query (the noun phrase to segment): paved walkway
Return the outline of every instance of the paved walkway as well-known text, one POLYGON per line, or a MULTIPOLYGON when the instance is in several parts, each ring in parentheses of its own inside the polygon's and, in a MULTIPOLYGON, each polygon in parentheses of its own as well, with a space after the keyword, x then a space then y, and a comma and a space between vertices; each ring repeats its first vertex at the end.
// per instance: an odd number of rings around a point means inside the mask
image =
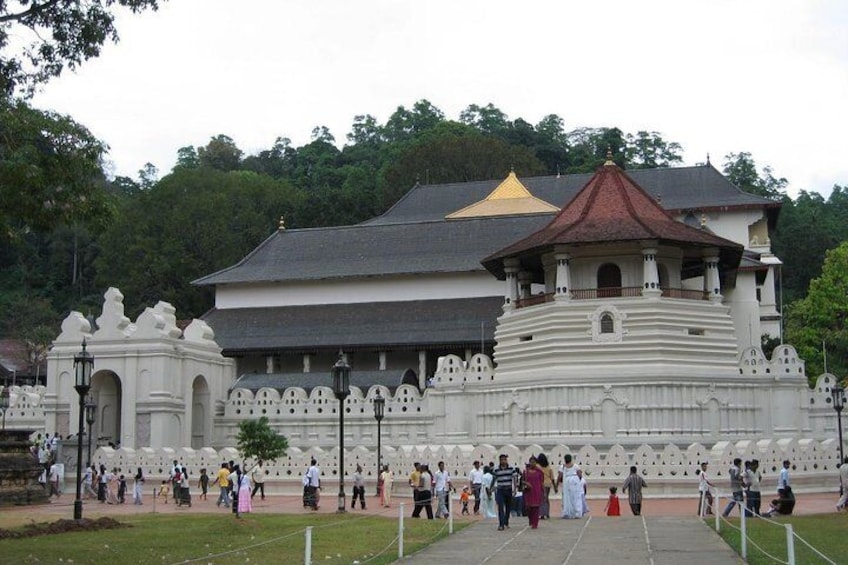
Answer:
POLYGON ((526 519, 511 519, 511 528, 502 532, 497 530, 497 522, 492 520, 477 523, 401 561, 405 564, 416 564, 450 563, 456 565, 476 564, 497 565, 514 565, 530 559, 534 565, 598 565, 602 564, 701 565, 744 563, 739 556, 722 541, 716 533, 695 517, 640 517, 624 516, 617 518, 602 516, 576 520, 555 519, 543 521, 537 530, 529 529, 526 519))

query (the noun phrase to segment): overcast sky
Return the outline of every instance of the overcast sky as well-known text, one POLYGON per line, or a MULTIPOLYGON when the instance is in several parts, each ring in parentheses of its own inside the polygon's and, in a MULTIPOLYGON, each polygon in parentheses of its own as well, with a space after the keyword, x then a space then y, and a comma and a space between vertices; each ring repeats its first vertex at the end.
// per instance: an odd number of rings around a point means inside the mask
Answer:
POLYGON ((829 194, 833 184, 848 185, 848 8, 846 0, 607 0, 603 1, 397 0, 167 0, 157 12, 119 17, 120 43, 106 46, 100 57, 48 84, 34 105, 70 114, 108 144, 115 174, 133 176, 148 161, 164 174, 171 170, 179 147, 205 145, 215 134, 228 134, 247 155, 271 147, 277 136, 289 137, 296 146, 309 142, 313 127, 326 124, 341 146, 356 114, 373 114, 382 124, 397 107, 425 98, 455 120, 467 105, 492 103, 513 119, 520 117, 534 124, 549 113, 563 117, 567 131, 577 127, 619 127, 624 131, 653 130, 683 146, 686 165, 704 161, 707 154, 720 170, 726 153, 746 151, 790 181, 790 195, 801 189, 829 194))

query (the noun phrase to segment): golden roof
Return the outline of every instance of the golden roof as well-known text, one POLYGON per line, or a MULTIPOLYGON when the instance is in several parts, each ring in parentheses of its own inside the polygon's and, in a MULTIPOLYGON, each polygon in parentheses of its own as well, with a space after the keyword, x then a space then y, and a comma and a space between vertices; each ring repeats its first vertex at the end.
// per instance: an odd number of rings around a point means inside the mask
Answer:
POLYGON ((481 217, 559 212, 559 208, 533 196, 526 187, 522 184, 512 170, 505 180, 500 183, 486 198, 457 211, 447 215, 445 219, 451 219, 481 217))

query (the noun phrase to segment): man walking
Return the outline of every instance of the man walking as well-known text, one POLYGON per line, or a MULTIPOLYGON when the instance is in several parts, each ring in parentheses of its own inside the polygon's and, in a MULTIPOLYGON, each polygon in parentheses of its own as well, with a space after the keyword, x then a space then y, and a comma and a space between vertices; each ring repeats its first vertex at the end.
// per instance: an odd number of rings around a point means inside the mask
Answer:
POLYGON ((438 461, 438 470, 434 476, 434 484, 435 494, 438 502, 437 505, 436 518, 443 517, 447 519, 449 515, 448 498, 450 496, 451 484, 450 474, 445 469, 444 461, 438 461))
POLYGON ((414 468, 409 477, 409 485, 412 489, 413 493, 413 508, 412 517, 417 517, 420 515, 421 507, 421 491, 420 487, 421 467, 420 462, 414 462, 414 468))
POLYGON ((260 458, 252 470, 251 477, 254 483, 254 487, 251 494, 251 500, 258 491, 261 493, 261 500, 265 499, 264 485, 266 474, 266 472, 263 466, 263 462, 260 458))
POLYGON ((738 504, 742 509, 742 504, 744 500, 741 465, 742 461, 740 457, 733 460, 733 465, 729 468, 728 473, 730 480, 730 487, 732 498, 727 505, 723 512, 723 517, 728 517, 734 506, 738 504))
POLYGON ((476 460, 473 463, 473 468, 469 473, 469 477, 470 488, 475 500, 473 509, 474 515, 479 515, 479 512, 481 500, 481 490, 484 473, 481 467, 480 461, 476 460))
POLYGON ((637 474, 637 466, 630 466, 630 474, 625 481, 621 492, 628 494, 628 501, 632 512, 635 517, 641 515, 642 495, 642 489, 648 487, 643 478, 637 474))
POLYGON ((515 495, 517 471, 509 465, 507 454, 499 454, 499 466, 494 470, 495 494, 495 499, 497 506, 499 523, 498 530, 502 532, 505 528, 509 528, 509 520, 512 504, 513 495, 515 495))
POLYGON ((213 486, 216 482, 220 490, 219 495, 215 506, 220 507, 222 503, 228 509, 230 505, 230 499, 229 492, 230 488, 229 481, 230 469, 227 463, 223 462, 213 482, 213 486))
POLYGON ((319 509, 320 472, 315 458, 312 458, 306 474, 307 484, 306 488, 307 494, 306 499, 309 506, 315 511, 319 509))

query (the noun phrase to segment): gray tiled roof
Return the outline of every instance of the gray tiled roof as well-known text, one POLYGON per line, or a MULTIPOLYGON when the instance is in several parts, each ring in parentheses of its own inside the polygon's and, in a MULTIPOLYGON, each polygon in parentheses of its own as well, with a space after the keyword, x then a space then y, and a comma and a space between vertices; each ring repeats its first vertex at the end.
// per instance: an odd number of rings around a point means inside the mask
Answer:
MULTIPOLYGON (((481 260, 540 229, 553 218, 554 214, 445 220, 446 215, 485 198, 503 179, 487 181, 416 186, 383 215, 355 226, 287 230, 273 234, 237 264, 194 281, 198 285, 264 282, 304 281, 337 278, 483 271, 481 260)), ((779 207, 779 203, 740 191, 711 165, 694 167, 636 170, 627 172, 648 194, 658 198, 665 210, 705 209, 719 207, 757 206, 779 207)), ((534 196, 560 207, 568 203, 591 178, 591 174, 521 178, 522 182, 534 196)))
POLYGON ((482 324, 483 339, 491 343, 497 317, 501 312, 503 297, 485 297, 481 298, 297 306, 270 308, 214 309, 203 317, 215 332, 215 339, 227 356, 245 351, 274 353, 282 350, 313 351, 319 349, 396 348, 446 345, 455 347, 480 344, 482 324))
MULTIPOLYGON (((301 387, 308 393, 316 386, 327 386, 332 387, 332 378, 329 370, 325 372, 295 373, 249 373, 241 375, 229 389, 244 388, 254 393, 263 388, 272 388, 281 391, 291 387, 301 387)), ((411 384, 418 387, 417 377, 414 370, 408 369, 403 371, 393 370, 378 371, 380 370, 364 371, 353 367, 350 376, 350 385, 359 388, 364 392, 373 385, 382 385, 393 391, 402 384, 411 384)))
MULTIPOLYGON (((654 169, 628 170, 627 174, 650 195, 659 199, 662 206, 669 211, 747 206, 770 206, 779 207, 779 203, 741 191, 711 165, 689 167, 654 169)), ((484 181, 416 186, 383 215, 363 223, 369 225, 437 220, 450 213, 481 200, 491 193, 503 179, 484 181)), ((534 196, 562 208, 579 192, 592 177, 594 173, 572 175, 519 178, 534 196)))
POLYGON ((331 278, 482 271, 481 259, 532 232, 550 221, 551 214, 367 226, 362 225, 328 228, 277 231, 236 265, 196 280, 193 284, 204 285, 247 282, 319 280, 331 278))

